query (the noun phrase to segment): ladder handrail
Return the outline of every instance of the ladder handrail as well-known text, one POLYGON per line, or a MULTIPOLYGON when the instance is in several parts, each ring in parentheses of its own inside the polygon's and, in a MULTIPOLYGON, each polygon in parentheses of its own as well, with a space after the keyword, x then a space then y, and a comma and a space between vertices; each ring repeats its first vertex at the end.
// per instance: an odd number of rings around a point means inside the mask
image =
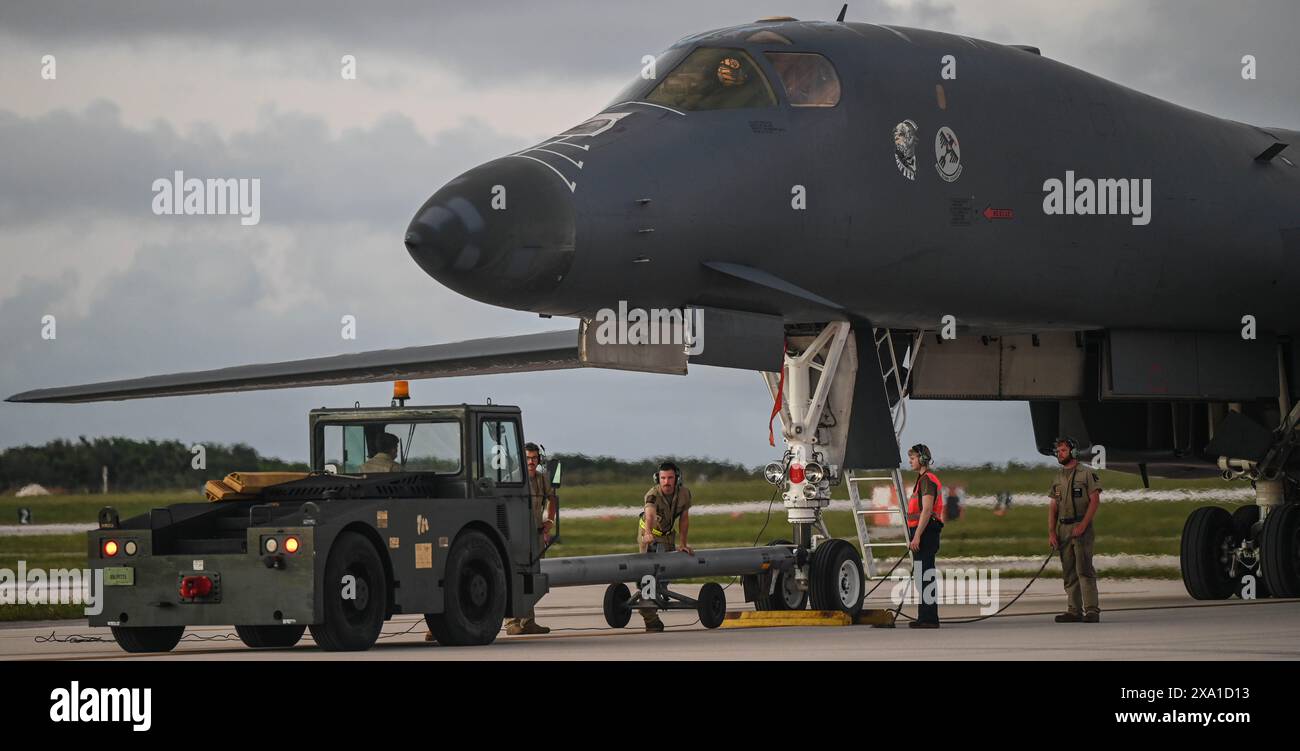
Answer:
MULTIPOLYGON (((906 536, 906 509, 901 469, 896 468, 891 470, 886 470, 887 475, 856 475, 850 469, 846 475, 851 503, 853 507, 855 526, 857 531, 867 579, 878 579, 876 563, 872 550, 876 547, 906 547, 908 542, 871 542, 870 531, 866 521, 868 515, 896 514, 906 536), (867 508, 865 500, 858 491, 858 482, 877 482, 888 481, 892 484, 897 503, 892 503, 884 508, 867 508)), ((907 547, 907 554, 914 564, 911 548, 907 547)))

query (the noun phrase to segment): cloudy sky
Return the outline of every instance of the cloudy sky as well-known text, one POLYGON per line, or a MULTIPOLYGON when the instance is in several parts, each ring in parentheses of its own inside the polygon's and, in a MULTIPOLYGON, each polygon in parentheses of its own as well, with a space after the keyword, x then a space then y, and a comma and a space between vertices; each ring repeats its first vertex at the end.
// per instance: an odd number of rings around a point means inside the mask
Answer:
MULTIPOLYGON (((840 2, 705 3, 677 0, 651 2, 352 2, 8 2, 0 16, 0 397, 30 388, 559 328, 562 324, 461 299, 418 271, 401 244, 407 221, 429 194, 463 170, 558 132, 594 113, 639 70, 641 58, 688 34, 777 14, 833 19, 840 2), (248 228, 232 217, 168 217, 151 213, 152 182, 179 170, 196 177, 260 177, 263 220, 248 228), (357 339, 341 340, 340 318, 357 317, 357 339), (340 78, 340 58, 357 59, 357 81, 340 78), (40 337, 44 315, 57 317, 57 339, 40 337), (54 55, 57 79, 41 78, 44 55, 54 55)), ((1185 106, 1256 124, 1300 128, 1300 3, 1284 0, 1227 3, 1192 0, 853 1, 848 19, 939 29, 995 41, 1038 45, 1045 55, 1185 106), (1240 59, 1247 53, 1258 59, 1258 81, 1242 81, 1240 59)), ((632 457, 693 453, 759 464, 774 456, 766 441, 770 396, 754 373, 700 367, 685 378, 588 371, 414 382, 416 403, 496 401, 521 405, 532 437, 554 449, 632 457)), ((249 443, 274 456, 306 458, 305 411, 315 406, 387 403, 387 384, 82 405, 0 405, 0 448, 64 437, 110 435, 249 443)), ((907 441, 926 440, 942 464, 1035 459, 1025 403, 912 403, 907 441)))

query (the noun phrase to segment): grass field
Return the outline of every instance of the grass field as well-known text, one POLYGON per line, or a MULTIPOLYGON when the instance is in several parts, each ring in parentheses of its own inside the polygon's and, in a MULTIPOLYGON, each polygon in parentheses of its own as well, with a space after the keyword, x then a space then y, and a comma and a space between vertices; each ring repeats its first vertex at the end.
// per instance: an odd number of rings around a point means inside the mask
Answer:
MULTIPOLYGON (((940 557, 1011 556, 1035 557, 1046 554, 1046 510, 1042 507, 1013 506, 1005 516, 997 516, 987 509, 966 509, 962 518, 945 526, 940 557)), ((1183 522, 1199 502, 1133 502, 1108 505, 1104 503, 1096 521, 1098 554, 1177 555, 1183 522)), ((33 508, 34 523, 93 523, 101 506, 113 505, 123 518, 172 503, 201 500, 197 493, 175 492, 138 494, 53 496, 36 498, 0 497, 0 523, 13 524, 20 505, 33 508)), ((745 546, 790 536, 783 509, 778 500, 769 517, 761 512, 730 515, 698 515, 690 522, 690 544, 700 548, 745 546)), ((29 568, 79 568, 85 565, 85 534, 64 534, 15 537, 0 536, 0 569, 16 570, 18 560, 25 560, 29 568)), ((635 552, 635 519, 562 519, 562 542, 551 549, 551 557, 635 552)), ((941 475, 946 484, 964 484, 970 494, 983 495, 1005 490, 1017 494, 1041 493, 1051 482, 1051 468, 1011 470, 953 470, 941 475)), ((617 484, 565 487, 561 494, 564 509, 616 505, 638 506, 647 484, 617 484)), ((761 480, 741 482, 713 482, 692 486, 696 504, 772 499, 772 487, 761 480)), ((26 620, 80 616, 80 609, 72 606, 0 606, 0 620, 26 620)), ((1103 569, 1103 577, 1178 578, 1177 568, 1137 569, 1103 569)), ((825 519, 832 534, 849 539, 856 537, 849 512, 828 512, 825 519)), ((1111 471, 1102 478, 1107 489, 1138 489, 1141 480, 1111 471)), ((1154 489, 1231 487, 1220 481, 1181 482, 1152 480, 1154 489)), ((1049 565, 1043 576, 1059 577, 1059 566, 1049 565)), ((1033 573, 1006 571, 1003 576, 1033 573)), ((846 497, 841 485, 835 497, 846 497)))

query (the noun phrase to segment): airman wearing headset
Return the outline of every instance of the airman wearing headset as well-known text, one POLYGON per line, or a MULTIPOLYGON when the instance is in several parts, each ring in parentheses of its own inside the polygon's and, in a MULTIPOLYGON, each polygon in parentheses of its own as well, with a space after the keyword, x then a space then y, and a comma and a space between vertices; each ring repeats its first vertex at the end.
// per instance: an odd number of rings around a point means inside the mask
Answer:
POLYGON ((910 628, 936 629, 940 627, 938 612, 938 572, 935 559, 940 546, 940 534, 943 527, 944 499, 941 483, 931 469, 932 457, 930 449, 925 444, 915 444, 908 452, 910 468, 918 474, 907 507, 907 519, 909 547, 915 555, 915 565, 920 569, 920 579, 914 579, 918 588, 918 618, 908 624, 910 628))
POLYGON ((1100 503, 1101 482, 1098 474, 1089 467, 1081 467, 1074 455, 1077 445, 1073 437, 1063 436, 1054 441, 1055 454, 1061 468, 1049 491, 1049 546, 1059 551, 1063 572, 1063 581, 1067 596, 1067 611, 1055 617, 1057 623, 1099 623, 1099 599, 1093 559, 1095 536, 1093 522, 1100 503))
MULTIPOLYGON (((665 461, 660 466, 655 476, 656 484, 645 494, 643 511, 639 521, 638 538, 639 552, 644 553, 654 549, 657 553, 675 550, 693 555, 693 549, 688 545, 689 511, 692 499, 690 490, 681 484, 681 472, 679 467, 671 461, 665 461), (680 539, 678 540, 675 528, 680 521, 680 539)), ((660 632, 664 630, 664 625, 654 608, 640 609, 647 632, 660 632)))

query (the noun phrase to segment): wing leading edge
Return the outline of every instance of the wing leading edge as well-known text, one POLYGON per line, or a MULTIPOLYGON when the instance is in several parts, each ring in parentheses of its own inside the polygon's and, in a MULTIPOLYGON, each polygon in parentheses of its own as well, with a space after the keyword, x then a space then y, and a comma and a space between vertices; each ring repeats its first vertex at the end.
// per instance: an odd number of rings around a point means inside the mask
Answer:
POLYGON ((28 391, 9 397, 6 401, 29 403, 76 403, 356 383, 560 369, 602 365, 584 360, 580 348, 581 331, 573 330, 493 338, 338 355, 273 363, 264 363, 28 391))

